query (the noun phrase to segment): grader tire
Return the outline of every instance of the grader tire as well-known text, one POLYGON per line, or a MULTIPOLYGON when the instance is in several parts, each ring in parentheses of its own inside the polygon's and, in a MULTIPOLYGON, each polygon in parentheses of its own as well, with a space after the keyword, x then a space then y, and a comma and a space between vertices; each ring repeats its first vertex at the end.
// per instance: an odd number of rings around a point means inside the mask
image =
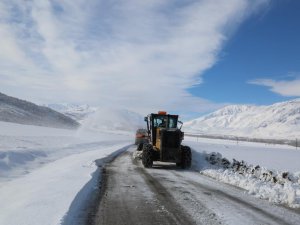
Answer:
POLYGON ((143 149, 143 143, 139 143, 137 146, 137 151, 142 151, 143 149))
POLYGON ((182 169, 186 169, 191 167, 192 155, 190 147, 186 146, 182 146, 181 149, 181 161, 180 165, 182 169))
POLYGON ((144 144, 143 147, 142 160, 142 164, 143 164, 145 168, 151 168, 153 165, 153 149, 151 144, 144 144))

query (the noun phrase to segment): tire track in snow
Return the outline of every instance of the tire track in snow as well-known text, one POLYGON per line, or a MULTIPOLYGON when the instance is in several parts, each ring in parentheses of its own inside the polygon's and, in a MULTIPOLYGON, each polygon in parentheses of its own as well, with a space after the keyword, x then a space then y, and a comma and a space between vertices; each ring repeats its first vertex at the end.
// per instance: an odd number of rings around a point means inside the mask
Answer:
POLYGON ((144 173, 143 169, 132 163, 131 153, 125 152, 117 158, 105 168, 105 173, 103 177, 104 186, 102 188, 102 195, 97 215, 94 218, 94 224, 117 225, 130 225, 141 224, 145 225, 159 224, 182 225, 180 224, 191 225, 197 224, 192 220, 186 214, 164 187, 159 184, 151 175, 144 173))
POLYGON ((275 205, 263 200, 255 198, 247 194, 242 190, 236 187, 221 183, 191 170, 184 170, 178 169, 174 164, 159 163, 155 162, 154 167, 150 169, 143 168, 140 161, 133 160, 131 154, 135 149, 130 147, 128 151, 122 154, 106 167, 104 179, 105 184, 102 189, 102 197, 97 214, 94 219, 96 225, 103 224, 107 225, 114 224, 130 225, 139 224, 209 224, 211 225, 218 224, 297 224, 300 220, 300 216, 299 212, 275 205))

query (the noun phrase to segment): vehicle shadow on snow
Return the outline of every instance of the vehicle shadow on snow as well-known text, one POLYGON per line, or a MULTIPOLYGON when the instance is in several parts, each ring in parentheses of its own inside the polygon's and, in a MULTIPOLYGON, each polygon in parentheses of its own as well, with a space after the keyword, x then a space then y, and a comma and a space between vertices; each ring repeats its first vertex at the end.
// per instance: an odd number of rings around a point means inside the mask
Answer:
POLYGON ((176 164, 172 163, 160 163, 154 162, 152 168, 152 169, 156 169, 158 170, 162 169, 163 170, 184 170, 182 169, 181 168, 176 166, 176 164))
MULTIPOLYGON (((158 170, 165 170, 184 171, 196 171, 198 172, 209 167, 211 167, 209 163, 207 162, 206 157, 207 153, 205 151, 201 152, 196 151, 192 149, 192 163, 191 168, 187 169, 183 169, 175 164, 176 163, 173 163, 154 161, 151 169, 158 170)), ((139 157, 134 157, 134 160, 141 160, 141 156, 139 157)))

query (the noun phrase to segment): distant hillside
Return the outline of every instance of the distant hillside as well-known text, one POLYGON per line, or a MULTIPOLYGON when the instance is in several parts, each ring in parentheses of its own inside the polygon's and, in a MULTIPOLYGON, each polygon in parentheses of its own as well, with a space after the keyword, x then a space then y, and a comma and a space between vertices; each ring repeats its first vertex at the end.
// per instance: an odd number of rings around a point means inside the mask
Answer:
POLYGON ((88 116, 96 111, 97 109, 96 107, 92 107, 86 104, 82 105, 71 104, 67 103, 56 103, 58 104, 53 104, 43 105, 47 107, 48 107, 65 115, 72 118, 73 119, 80 122, 88 116))
POLYGON ((187 132, 204 134, 223 135, 230 135, 260 138, 284 138, 289 139, 296 138, 300 138, 300 99, 296 99, 290 101, 278 103, 268 106, 240 105, 233 105, 225 107, 212 113, 194 120, 184 123, 183 129, 187 132))
POLYGON ((17 98, 11 97, 4 94, 0 93, 0 121, 10 122, 15 123, 31 125, 43 126, 59 128, 66 128, 71 129, 79 127, 79 123, 72 119, 66 116, 47 107, 37 105, 27 101, 21 100, 17 98))

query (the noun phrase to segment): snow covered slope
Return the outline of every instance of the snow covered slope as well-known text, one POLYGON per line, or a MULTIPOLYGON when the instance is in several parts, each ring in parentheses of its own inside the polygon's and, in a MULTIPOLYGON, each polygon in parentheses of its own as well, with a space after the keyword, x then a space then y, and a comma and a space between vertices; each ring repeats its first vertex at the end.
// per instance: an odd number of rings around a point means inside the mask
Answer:
POLYGON ((80 125, 76 121, 64 115, 49 108, 37 105, 27 101, 22 100, 12 97, 0 93, 0 121, 2 121, 22 124, 43 126, 61 128, 76 128, 80 125))
POLYGON ((296 99, 289 101, 275 104, 268 106, 240 105, 230 105, 210 114, 185 123, 183 128, 186 132, 206 134, 231 135, 260 138, 280 138, 289 139, 300 138, 300 99, 296 99))
POLYGON ((48 107, 65 115, 72 118, 73 119, 80 122, 81 121, 91 114, 95 112, 99 108, 95 107, 92 107, 86 104, 81 105, 65 103, 58 103, 54 104, 50 104, 44 105, 44 106, 48 107))

